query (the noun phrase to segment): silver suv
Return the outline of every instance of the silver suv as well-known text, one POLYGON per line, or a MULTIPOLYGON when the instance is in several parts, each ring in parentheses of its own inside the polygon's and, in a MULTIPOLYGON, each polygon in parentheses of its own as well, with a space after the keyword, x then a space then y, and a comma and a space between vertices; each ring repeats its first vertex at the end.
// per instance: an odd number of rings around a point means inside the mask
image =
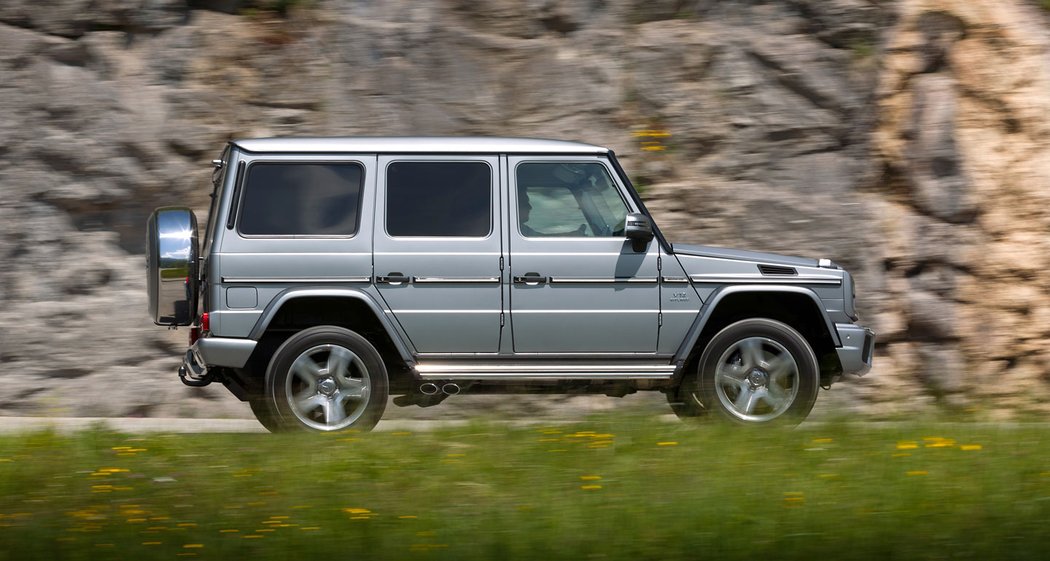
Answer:
POLYGON ((371 428, 380 420, 390 395, 397 406, 432 406, 457 393, 601 393, 618 397, 640 390, 662 391, 679 417, 711 414, 744 424, 797 423, 809 413, 819 392, 845 373, 862 374, 870 370, 875 334, 857 325, 851 274, 828 261, 669 243, 660 233, 611 150, 581 143, 516 138, 255 138, 231 142, 214 165, 212 201, 202 239, 192 210, 173 206, 156 210, 147 224, 149 310, 158 326, 190 326, 190 345, 178 374, 184 383, 199 387, 217 380, 250 406, 261 423, 270 430, 300 429, 322 431, 371 428))

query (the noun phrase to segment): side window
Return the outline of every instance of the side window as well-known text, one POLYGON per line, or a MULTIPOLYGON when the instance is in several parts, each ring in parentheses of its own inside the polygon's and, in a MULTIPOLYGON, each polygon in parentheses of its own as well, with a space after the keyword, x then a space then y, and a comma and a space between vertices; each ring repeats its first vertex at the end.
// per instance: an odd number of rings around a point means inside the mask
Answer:
POLYGON ((598 163, 537 162, 520 164, 516 171, 519 230, 524 237, 619 237, 624 235, 624 222, 628 209, 605 167, 598 163))
POLYGON ((363 170, 362 165, 350 163, 259 163, 249 166, 244 182, 241 208, 238 218, 238 232, 247 235, 349 236, 356 234, 362 188, 363 170))
POLYGON ((394 162, 387 167, 386 228, 389 235, 397 237, 423 236, 450 237, 485 237, 492 231, 492 169, 484 162, 429 162, 394 162))

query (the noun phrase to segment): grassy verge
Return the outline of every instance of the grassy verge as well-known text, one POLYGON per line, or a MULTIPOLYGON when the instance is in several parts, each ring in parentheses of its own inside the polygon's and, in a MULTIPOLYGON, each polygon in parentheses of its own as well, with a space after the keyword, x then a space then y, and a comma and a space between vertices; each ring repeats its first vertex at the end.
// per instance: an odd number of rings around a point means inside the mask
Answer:
POLYGON ((1050 428, 923 424, 882 429, 848 424, 784 431, 658 422, 650 418, 605 416, 574 424, 520 428, 484 423, 432 432, 325 435, 126 435, 98 430, 69 435, 38 433, 0 437, 0 559, 308 559, 314 556, 379 559, 808 559, 1042 559, 1050 547, 1050 428))

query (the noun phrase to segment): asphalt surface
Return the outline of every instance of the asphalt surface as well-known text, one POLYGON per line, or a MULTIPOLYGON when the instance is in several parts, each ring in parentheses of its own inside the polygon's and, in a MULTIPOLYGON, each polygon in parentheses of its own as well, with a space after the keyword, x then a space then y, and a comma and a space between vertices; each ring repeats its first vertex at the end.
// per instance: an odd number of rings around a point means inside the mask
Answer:
MULTIPOLYGON (((266 429, 254 419, 207 419, 185 418, 108 418, 86 417, 8 417, 0 416, 0 433, 12 434, 52 429, 58 432, 70 432, 99 427, 120 432, 137 434, 144 433, 267 433, 266 429)), ((442 426, 461 425, 467 421, 449 420, 385 420, 380 422, 374 430, 379 431, 405 431, 420 432, 442 426)))
MULTIPOLYGON (((72 432, 97 427, 130 434, 163 433, 267 433, 266 429, 254 419, 147 418, 50 417, 24 417, 0 416, 0 434, 17 434, 51 429, 60 432, 72 432)), ((393 419, 381 420, 373 431, 397 431, 424 432, 441 427, 468 425, 469 420, 434 420, 393 419)), ((979 426, 1006 429, 1015 429, 1024 427, 1050 429, 1050 423, 1042 422, 935 422, 930 424, 945 428, 961 428, 979 426)), ((912 425, 907 422, 868 421, 856 421, 866 427, 888 429, 912 425)), ((520 419, 506 422, 511 425, 520 426, 573 422, 569 419, 559 420, 555 419, 533 420, 520 419)), ((655 422, 681 422, 673 414, 653 416, 655 422)), ((832 423, 816 420, 806 420, 799 428, 813 428, 832 423)))

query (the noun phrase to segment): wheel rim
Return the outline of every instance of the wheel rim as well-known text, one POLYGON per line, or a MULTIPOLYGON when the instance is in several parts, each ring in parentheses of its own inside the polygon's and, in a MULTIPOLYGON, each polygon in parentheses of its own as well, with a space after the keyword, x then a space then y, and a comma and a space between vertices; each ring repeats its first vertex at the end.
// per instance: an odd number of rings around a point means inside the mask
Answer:
POLYGON ((714 380, 716 394, 721 403, 730 414, 744 421, 761 422, 772 420, 787 411, 794 402, 799 390, 799 369, 794 357, 783 345, 773 339, 762 337, 750 337, 736 342, 724 352, 718 362, 714 380))
POLYGON ((291 365, 285 380, 285 392, 290 409, 300 422, 311 428, 326 431, 343 429, 353 424, 364 414, 371 391, 371 378, 363 360, 347 348, 336 345, 326 344, 313 347, 300 354, 291 365))

